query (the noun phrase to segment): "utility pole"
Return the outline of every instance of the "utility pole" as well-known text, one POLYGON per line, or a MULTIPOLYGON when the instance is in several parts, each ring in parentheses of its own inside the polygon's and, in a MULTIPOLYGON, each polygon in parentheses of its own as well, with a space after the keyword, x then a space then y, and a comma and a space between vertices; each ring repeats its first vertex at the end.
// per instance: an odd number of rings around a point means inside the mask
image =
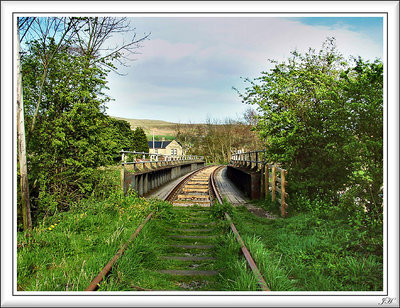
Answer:
POLYGON ((27 168, 26 153, 25 134, 24 111, 23 98, 22 81, 22 77, 20 59, 19 25, 18 22, 19 18, 17 18, 17 36, 16 40, 17 64, 17 127, 18 149, 20 171, 21 189, 21 198, 24 230, 28 230, 32 228, 29 194, 28 175, 27 168))

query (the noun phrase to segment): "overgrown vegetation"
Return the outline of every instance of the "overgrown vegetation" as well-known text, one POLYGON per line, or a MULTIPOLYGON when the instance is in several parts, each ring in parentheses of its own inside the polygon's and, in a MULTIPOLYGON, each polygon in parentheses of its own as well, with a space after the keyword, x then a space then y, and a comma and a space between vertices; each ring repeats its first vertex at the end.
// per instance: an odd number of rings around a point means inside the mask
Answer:
POLYGON ((134 193, 124 196, 117 191, 100 200, 93 198, 84 199, 71 205, 69 212, 59 212, 44 218, 31 232, 29 237, 22 232, 18 232, 17 237, 18 252, 17 257, 17 290, 32 291, 71 291, 84 290, 105 265, 116 253, 122 244, 126 242, 134 231, 151 211, 157 210, 155 219, 169 216, 171 204, 158 200, 147 200, 139 197, 134 193))
MULTIPOLYGON (((331 38, 325 41, 320 51, 310 50, 304 54, 293 52, 287 61, 280 63, 273 61, 274 67, 253 81, 247 80, 251 85, 241 97, 244 103, 256 105, 258 109, 257 128, 261 138, 265 141, 266 155, 271 162, 278 163, 288 170, 290 185, 287 190, 292 200, 304 198, 317 202, 321 211, 333 209, 339 207, 352 219, 354 224, 367 225, 371 228, 382 230, 383 196, 383 63, 377 59, 372 63, 359 58, 346 61, 336 49, 335 40, 331 38)), ((292 201, 304 210, 306 205, 301 202, 292 201)))
MULTIPOLYGON (((111 99, 103 93, 107 87, 106 77, 112 71, 116 71, 115 63, 120 63, 126 55, 132 53, 147 36, 139 39, 134 38, 129 42, 114 49, 102 49, 112 35, 118 33, 129 33, 132 29, 125 18, 100 17, 80 18, 36 18, 19 18, 19 24, 22 50, 21 55, 22 78, 25 124, 27 130, 26 147, 28 166, 30 200, 34 226, 44 215, 58 211, 67 210, 71 204, 90 194, 94 193, 98 175, 97 168, 117 163, 120 159, 119 150, 149 151, 144 131, 139 127, 132 131, 128 122, 109 117, 105 113, 106 105, 111 99)), ((21 227, 21 214, 17 219, 21 227)))
MULTIPOLYGON (((289 173, 289 218, 269 220, 250 215, 244 208, 235 209, 226 201, 211 208, 211 218, 222 220, 226 211, 230 214, 272 290, 368 291, 382 290, 383 238, 382 232, 383 212, 383 64, 379 59, 371 63, 360 58, 345 60, 336 49, 334 39, 328 39, 319 52, 311 49, 303 55, 295 51, 285 63, 274 62, 275 67, 254 81, 242 96, 243 102, 257 106, 258 117, 248 110, 245 122, 229 120, 222 122, 208 120, 205 125, 177 126, 177 138, 191 154, 202 155, 214 163, 227 163, 233 151, 257 149, 264 145, 270 162, 281 164, 289 173), (252 127, 258 131, 259 139, 252 127)), ((130 278, 115 275, 141 274, 139 283, 151 288, 156 285, 167 289, 177 287, 166 277, 154 282, 155 257, 159 256, 166 224, 173 222, 176 216, 170 204, 160 201, 142 199, 133 193, 123 196, 119 191, 119 171, 115 166, 120 160, 119 151, 123 149, 144 152, 149 150, 145 131, 139 126, 133 131, 126 121, 111 118, 105 114, 106 104, 111 99, 103 93, 107 86, 106 77, 124 57, 123 51, 132 52, 145 37, 131 42, 104 55, 103 45, 112 34, 132 31, 123 18, 21 18, 19 28, 26 31, 21 37, 21 61, 25 124, 27 128, 26 146, 30 197, 34 229, 29 232, 22 232, 21 206, 18 208, 17 259, 17 286, 19 290, 83 290, 150 211, 155 210, 153 229, 144 231, 135 248, 126 252, 138 258, 123 260, 101 288, 105 290, 124 290, 132 287, 130 278)), ((226 236, 227 224, 221 223, 214 253, 218 258, 218 264, 203 264, 204 268, 224 268, 214 286, 226 290, 257 290, 257 284, 242 258, 238 258, 238 246, 233 236, 226 236)), ((276 203, 265 201, 259 204, 269 210, 277 209, 276 203)))
POLYGON ((377 291, 383 289, 383 242, 382 233, 361 232, 355 228, 343 217, 337 217, 334 213, 324 218, 315 213, 301 213, 285 219, 264 219, 249 213, 245 207, 234 208, 234 221, 243 239, 269 286, 272 290, 291 291, 377 291))

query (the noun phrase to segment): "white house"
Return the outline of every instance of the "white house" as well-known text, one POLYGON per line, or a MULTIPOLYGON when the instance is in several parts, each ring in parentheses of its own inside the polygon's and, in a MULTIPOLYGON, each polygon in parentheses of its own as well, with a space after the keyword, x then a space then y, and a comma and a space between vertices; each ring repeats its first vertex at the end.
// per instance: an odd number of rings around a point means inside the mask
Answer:
POLYGON ((149 153, 152 154, 176 155, 184 155, 182 147, 182 145, 178 142, 174 140, 170 141, 161 140, 163 141, 148 141, 149 149, 149 153))

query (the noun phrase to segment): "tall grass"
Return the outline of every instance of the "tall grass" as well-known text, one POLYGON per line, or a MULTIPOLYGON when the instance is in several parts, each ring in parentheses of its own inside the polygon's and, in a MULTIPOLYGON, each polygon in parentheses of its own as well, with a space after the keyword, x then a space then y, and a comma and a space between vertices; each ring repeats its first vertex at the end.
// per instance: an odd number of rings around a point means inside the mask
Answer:
POLYGON ((286 219, 278 219, 272 220, 254 216, 243 207, 235 209, 234 217, 235 223, 246 244, 255 259, 272 290, 327 291, 375 291, 383 289, 383 258, 380 247, 382 243, 382 237, 364 237, 344 220, 333 218, 323 219, 311 213, 302 213, 286 219))
POLYGON ((125 242, 143 220, 146 215, 155 209, 159 210, 158 215, 162 215, 163 210, 167 211, 168 206, 162 201, 140 199, 135 193, 124 197, 121 193, 115 192, 104 199, 100 200, 94 198, 84 199, 77 203, 72 205, 68 212, 57 213, 50 217, 46 217, 35 227, 30 236, 28 236, 22 232, 17 232, 17 289, 27 291, 73 291, 84 290, 91 281, 118 250, 121 244, 125 242))

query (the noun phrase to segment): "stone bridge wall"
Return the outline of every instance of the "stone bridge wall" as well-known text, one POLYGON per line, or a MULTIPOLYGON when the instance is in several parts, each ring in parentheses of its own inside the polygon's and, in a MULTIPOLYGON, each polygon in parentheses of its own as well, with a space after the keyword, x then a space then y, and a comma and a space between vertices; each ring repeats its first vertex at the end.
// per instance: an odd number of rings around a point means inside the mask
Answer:
POLYGON ((186 174, 192 171, 196 170, 205 166, 205 161, 193 161, 191 162, 183 162, 176 165, 170 165, 162 167, 156 169, 152 169, 144 171, 140 171, 132 172, 128 170, 123 165, 121 168, 121 185, 125 195, 130 188, 136 190, 141 197, 146 194, 152 190, 157 188, 168 182, 186 174))

